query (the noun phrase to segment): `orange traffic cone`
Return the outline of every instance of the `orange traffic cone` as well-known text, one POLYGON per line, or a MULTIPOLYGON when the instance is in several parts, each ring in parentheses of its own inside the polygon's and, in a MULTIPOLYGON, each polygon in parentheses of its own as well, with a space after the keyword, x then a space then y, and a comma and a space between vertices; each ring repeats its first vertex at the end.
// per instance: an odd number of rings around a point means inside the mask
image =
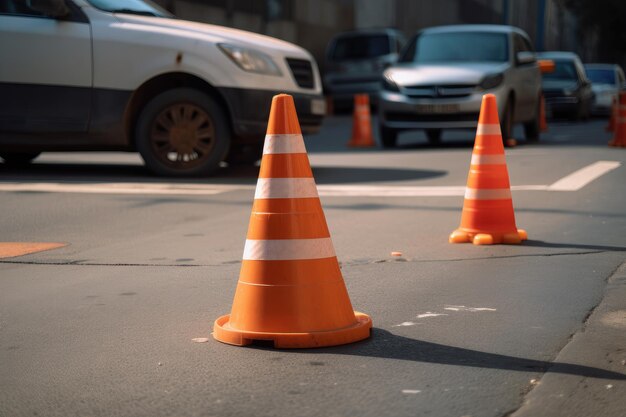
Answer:
POLYGON ((614 135, 613 139, 609 142, 609 146, 626 147, 626 91, 620 91, 619 96, 619 102, 616 107, 615 126, 614 135))
POLYGON ((546 132, 548 131, 548 127, 546 118, 546 114, 545 99, 542 93, 540 103, 540 132, 546 132))
POLYGON ((337 260, 303 141, 293 99, 290 95, 281 94, 273 98, 260 170, 239 279, 230 315, 221 316, 214 323, 214 336, 218 341, 239 346, 247 345, 259 340, 272 341, 277 348, 306 348, 339 345, 369 338, 372 322, 369 316, 353 311, 337 260))
POLYGON ((372 131, 369 97, 367 94, 357 94, 354 98, 353 127, 352 132, 352 136, 348 144, 351 147, 372 147, 376 146, 373 136, 372 131))
POLYGON ((617 113, 617 98, 614 96, 612 100, 612 103, 610 116, 608 124, 605 128, 605 131, 610 132, 614 132, 615 130, 615 120, 617 113))
POLYGON ((466 190, 460 227, 449 236, 449 243, 459 243, 472 242, 477 245, 496 244, 500 243, 511 244, 518 244, 527 239, 526 232, 516 227, 508 175, 495 95, 488 94, 483 97, 466 190))

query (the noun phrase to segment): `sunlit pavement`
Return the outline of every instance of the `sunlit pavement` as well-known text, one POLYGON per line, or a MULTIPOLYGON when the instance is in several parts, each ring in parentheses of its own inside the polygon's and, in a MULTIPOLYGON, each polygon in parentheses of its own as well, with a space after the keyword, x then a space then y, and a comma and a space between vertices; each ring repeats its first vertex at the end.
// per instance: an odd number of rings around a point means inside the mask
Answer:
POLYGON ((402 134, 398 150, 347 149, 351 126, 350 116, 329 117, 319 135, 305 138, 328 223, 354 308, 372 316, 375 328, 369 341, 318 350, 286 351, 263 347, 239 348, 220 344, 210 337, 213 320, 229 311, 238 275, 258 167, 225 167, 213 178, 171 181, 149 175, 135 154, 45 154, 26 170, 0 166, 1 242, 64 242, 67 246, 0 260, 0 415, 253 416, 506 416, 626 416, 626 269, 619 268, 626 258, 626 150, 606 147, 605 118, 583 123, 554 122, 538 144, 526 144, 521 131, 514 132, 519 145, 506 151, 517 225, 527 230, 530 240, 519 246, 448 245, 447 235, 458 226, 472 147, 473 132, 445 132, 441 145, 428 145, 421 133, 402 134), (205 337, 206 344, 191 340, 205 337))

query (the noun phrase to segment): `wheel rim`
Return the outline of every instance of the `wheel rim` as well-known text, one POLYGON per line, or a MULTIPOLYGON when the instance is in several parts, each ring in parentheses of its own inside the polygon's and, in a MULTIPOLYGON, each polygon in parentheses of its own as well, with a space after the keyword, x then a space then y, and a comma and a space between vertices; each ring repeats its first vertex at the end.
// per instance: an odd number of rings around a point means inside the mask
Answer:
POLYGON ((179 103, 167 107, 153 120, 150 135, 150 145, 153 152, 160 162, 169 167, 178 170, 191 169, 203 165, 210 156, 215 147, 216 137, 215 127, 211 116, 205 110, 191 103, 179 103))

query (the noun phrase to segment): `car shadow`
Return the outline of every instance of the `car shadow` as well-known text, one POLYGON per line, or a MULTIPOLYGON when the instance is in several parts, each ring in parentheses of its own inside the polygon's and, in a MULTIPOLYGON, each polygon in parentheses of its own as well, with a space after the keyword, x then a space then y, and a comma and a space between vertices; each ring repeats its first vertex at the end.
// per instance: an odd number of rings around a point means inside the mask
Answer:
MULTIPOLYGON (((17 167, 0 163, 0 181, 36 182, 41 181, 95 183, 103 182, 188 183, 254 185, 259 174, 259 166, 245 166, 221 167, 213 175, 205 177, 184 178, 159 177, 154 175, 146 168, 140 165, 124 164, 90 163, 56 163, 36 162, 24 167, 17 167)), ((400 168, 386 168, 323 166, 319 167, 313 166, 312 170, 317 184, 323 184, 400 181, 421 180, 442 177, 448 173, 443 170, 427 170, 400 168)))

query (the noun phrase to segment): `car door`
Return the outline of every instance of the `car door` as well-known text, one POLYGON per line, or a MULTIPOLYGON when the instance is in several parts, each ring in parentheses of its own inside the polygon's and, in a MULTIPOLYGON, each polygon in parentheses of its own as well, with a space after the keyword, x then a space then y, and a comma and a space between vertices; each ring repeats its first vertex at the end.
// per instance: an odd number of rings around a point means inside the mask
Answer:
POLYGON ((540 75, 536 62, 526 63, 521 63, 517 62, 517 53, 522 52, 535 53, 529 41, 519 34, 515 33, 513 35, 515 67, 514 71, 515 73, 516 87, 515 91, 516 95, 516 121, 528 121, 534 118, 538 103, 539 91, 541 82, 540 75))
POLYGON ((54 19, 29 7, 30 1, 18 0, 0 0, 0 132, 87 132, 91 108, 92 80, 92 52, 90 28, 87 18, 78 7, 69 0, 65 0, 70 12, 66 17, 54 19))

